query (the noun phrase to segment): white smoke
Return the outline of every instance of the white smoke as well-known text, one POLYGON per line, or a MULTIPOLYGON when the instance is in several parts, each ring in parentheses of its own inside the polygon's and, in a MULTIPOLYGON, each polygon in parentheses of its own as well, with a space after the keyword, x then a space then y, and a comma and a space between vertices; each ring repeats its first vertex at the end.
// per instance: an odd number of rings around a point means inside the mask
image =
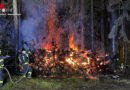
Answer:
POLYGON ((45 32, 46 24, 46 18, 47 10, 48 6, 47 3, 45 3, 41 1, 40 0, 35 2, 35 4, 33 0, 24 0, 23 6, 22 9, 25 13, 26 14, 26 18, 25 19, 21 21, 21 30, 24 43, 25 42, 30 43, 32 44, 33 42, 37 43, 38 41, 39 40, 44 37, 46 37, 46 30, 45 32))

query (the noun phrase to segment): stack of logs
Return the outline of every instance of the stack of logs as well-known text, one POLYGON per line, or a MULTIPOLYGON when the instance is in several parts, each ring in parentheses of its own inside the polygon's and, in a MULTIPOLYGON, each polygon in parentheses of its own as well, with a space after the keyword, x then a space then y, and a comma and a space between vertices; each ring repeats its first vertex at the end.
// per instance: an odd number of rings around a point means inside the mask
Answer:
POLYGON ((76 76, 80 76, 87 77, 85 76, 99 73, 106 73, 106 70, 109 69, 109 59, 105 60, 105 57, 99 57, 94 54, 90 51, 76 51, 72 49, 67 50, 63 49, 54 50, 56 49, 49 50, 41 49, 37 49, 33 55, 32 56, 34 59, 33 68, 36 73, 35 74, 39 77, 44 77, 48 76, 52 77, 67 76, 65 77, 76 76))

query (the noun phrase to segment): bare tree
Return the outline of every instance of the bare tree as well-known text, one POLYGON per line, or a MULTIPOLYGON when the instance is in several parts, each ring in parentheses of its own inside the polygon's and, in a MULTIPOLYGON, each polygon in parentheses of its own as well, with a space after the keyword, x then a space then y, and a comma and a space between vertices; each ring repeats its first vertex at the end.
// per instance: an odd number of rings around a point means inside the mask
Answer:
MULTIPOLYGON (((111 39, 117 36, 119 31, 119 35, 122 39, 123 37, 124 42, 127 42, 128 44, 129 41, 125 32, 124 20, 127 19, 129 22, 130 20, 130 16, 129 18, 128 11, 126 10, 130 10, 130 6, 128 5, 130 5, 130 1, 123 2, 122 0, 116 0, 116 2, 113 2, 110 0, 110 6, 117 4, 120 4, 121 2, 122 5, 120 9, 122 10, 122 12, 116 21, 115 21, 111 31, 109 35, 110 40, 111 39), (121 25, 121 29, 119 28, 121 25)), ((112 11, 113 11, 112 7, 111 10, 112 11)))
POLYGON ((17 53, 19 42, 19 30, 18 32, 19 28, 19 26, 18 22, 19 24, 18 19, 17 13, 18 14, 17 0, 13 0, 13 8, 14 20, 14 24, 15 32, 16 38, 15 36, 16 40, 16 51, 17 53))
MULTIPOLYGON (((115 2, 112 1, 114 0, 109 0, 109 7, 110 5, 109 10, 112 11, 117 9, 121 12, 118 14, 120 14, 116 21, 115 21, 111 31, 109 34, 109 38, 112 39, 112 38, 119 37, 123 39, 124 45, 124 54, 125 52, 124 57, 125 60, 124 61, 124 66, 128 65, 127 64, 128 54, 128 45, 129 41, 127 37, 126 32, 125 21, 127 21, 125 20, 130 21, 130 16, 128 15, 128 11, 130 11, 130 1, 129 0, 125 1, 121 0, 115 0, 115 2), (114 8, 112 8, 113 5, 114 8), (117 7, 118 6, 120 7, 117 7)), ((124 73, 126 70, 127 69, 124 69, 124 73)))

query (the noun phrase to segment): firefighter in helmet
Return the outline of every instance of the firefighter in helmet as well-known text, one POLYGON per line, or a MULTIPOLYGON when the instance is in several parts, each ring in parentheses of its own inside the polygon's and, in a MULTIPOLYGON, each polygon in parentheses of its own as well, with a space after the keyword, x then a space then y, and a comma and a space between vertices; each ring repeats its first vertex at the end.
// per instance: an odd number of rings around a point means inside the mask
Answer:
POLYGON ((0 87, 4 86, 3 85, 3 69, 2 69, 4 66, 4 59, 2 59, 2 51, 0 49, 0 87))
POLYGON ((19 61, 21 65, 23 68, 24 77, 26 77, 26 75, 28 79, 29 77, 29 80, 32 76, 32 67, 29 66, 29 55, 27 54, 25 49, 22 49, 21 51, 21 55, 20 53, 18 59, 19 57, 19 61))

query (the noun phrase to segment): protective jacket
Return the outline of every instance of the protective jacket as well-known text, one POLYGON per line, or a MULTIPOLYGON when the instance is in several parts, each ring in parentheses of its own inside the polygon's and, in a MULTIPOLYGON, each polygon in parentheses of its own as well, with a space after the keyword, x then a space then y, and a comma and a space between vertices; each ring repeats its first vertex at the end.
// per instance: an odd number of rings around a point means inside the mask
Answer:
POLYGON ((3 85, 3 69, 2 69, 4 66, 4 59, 0 58, 0 87, 4 86, 3 85))

